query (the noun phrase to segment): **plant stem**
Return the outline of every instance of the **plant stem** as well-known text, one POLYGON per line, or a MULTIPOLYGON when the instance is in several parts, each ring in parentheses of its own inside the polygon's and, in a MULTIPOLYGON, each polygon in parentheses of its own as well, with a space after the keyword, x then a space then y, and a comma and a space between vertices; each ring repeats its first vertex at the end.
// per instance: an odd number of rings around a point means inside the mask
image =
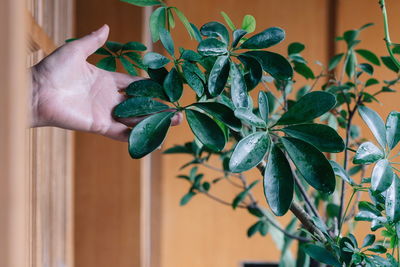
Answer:
POLYGON ((273 221, 267 217, 264 218, 273 226, 280 231, 285 235, 290 238, 295 239, 301 242, 310 242, 313 241, 307 238, 295 235, 290 233, 281 227, 273 221))
POLYGON ((394 54, 391 48, 392 44, 391 42, 389 30, 388 19, 386 8, 385 0, 380 0, 379 2, 382 12, 384 22, 384 26, 385 38, 384 38, 386 45, 388 51, 391 58, 396 66, 400 69, 400 63, 394 55, 394 54))
POLYGON ((341 227, 346 219, 346 216, 349 208, 354 196, 356 195, 354 194, 358 191, 354 190, 353 190, 352 194, 346 208, 342 218, 340 222, 339 220, 340 229, 339 227, 339 234, 341 230, 341 227))
POLYGON ((306 203, 314 215, 314 216, 318 217, 321 221, 323 221, 318 212, 316 208, 312 203, 306 191, 298 177, 294 172, 294 179, 295 183, 304 199, 306 203))
MULTIPOLYGON (((221 198, 215 196, 204 190, 202 190, 198 191, 205 195, 211 199, 215 200, 216 201, 221 204, 229 206, 232 206, 232 204, 222 199, 219 199, 221 198)), ((242 205, 240 204, 236 206, 239 208, 247 209, 247 205, 242 205)))

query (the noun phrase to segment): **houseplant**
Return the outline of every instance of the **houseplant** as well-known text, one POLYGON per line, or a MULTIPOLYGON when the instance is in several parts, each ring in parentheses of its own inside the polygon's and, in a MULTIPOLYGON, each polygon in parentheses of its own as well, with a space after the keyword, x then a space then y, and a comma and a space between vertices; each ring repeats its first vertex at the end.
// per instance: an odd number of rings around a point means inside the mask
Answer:
POLYGON ((380 94, 394 91, 393 86, 398 83, 400 65, 394 56, 400 49, 390 41, 384 2, 380 1, 385 21, 386 42, 390 56, 378 58, 373 52, 360 48, 359 34, 372 25, 367 24, 358 29, 345 32, 337 41, 346 42, 347 50, 333 57, 327 66, 321 66, 322 72, 316 76, 300 53, 306 48, 300 43, 289 44, 286 56, 269 51, 270 47, 283 41, 285 37, 284 29, 273 27, 253 35, 256 20, 247 14, 240 28, 236 27, 226 14, 222 13, 227 26, 218 22, 206 23, 199 29, 188 20, 178 8, 166 6, 161 0, 123 0, 129 3, 141 6, 156 6, 150 21, 153 42, 161 41, 168 56, 153 52, 143 53, 147 47, 137 42, 121 43, 109 42, 95 53, 106 56, 98 62, 98 67, 115 72, 117 61, 121 63, 128 73, 136 75, 138 69, 145 69, 151 79, 133 82, 124 92, 129 98, 114 109, 114 116, 121 118, 137 116, 149 116, 133 128, 129 143, 129 153, 134 158, 141 158, 159 147, 167 134, 172 116, 177 112, 184 113, 194 135, 193 142, 169 148, 164 153, 184 153, 192 155, 194 159, 183 166, 189 173, 178 176, 189 183, 188 193, 182 197, 181 204, 185 205, 200 193, 235 209, 246 209, 256 222, 247 231, 247 235, 275 233, 277 244, 282 251, 281 266, 294 266, 288 248, 295 239, 300 243, 296 262, 298 266, 307 266, 310 259, 334 266, 397 266, 399 261, 400 213, 400 181, 396 173, 396 146, 400 139, 400 112, 391 112, 384 123, 377 113, 368 107, 369 103, 377 101, 380 94), (198 42, 197 51, 176 48, 171 34, 177 19, 181 20, 189 35, 198 42), (364 239, 363 244, 358 244, 354 236, 343 231, 343 224, 351 225, 357 221, 371 221, 371 232, 364 239), (212 187, 217 186, 223 178, 242 189, 233 200, 223 200, 212 194, 212 187), (217 168, 208 164, 211 156, 220 160, 221 177, 207 180, 197 167, 217 168), (376 138, 376 142, 364 140, 352 120, 358 113, 376 138), (396 72, 392 80, 380 81, 373 77, 374 69, 382 65, 396 72), (190 106, 181 106, 179 100, 185 90, 194 90, 196 97, 190 106), (251 189, 263 185, 268 207, 255 199, 251 189), (243 172, 255 168, 260 171, 260 179, 249 184, 243 172), (275 217, 285 215, 289 211, 295 216, 288 226, 281 227, 275 217), (296 88, 293 75, 300 75, 310 81, 310 86, 296 88), (369 201, 355 201, 360 194, 369 195, 369 201), (346 203, 344 197, 345 188, 351 192, 351 199, 346 203), (371 179, 364 176, 369 165, 373 169, 371 179), (248 95, 251 90, 259 92, 254 100, 248 95), (336 153, 343 155, 343 163, 336 161, 336 153), (351 177, 358 173, 363 177, 358 182, 351 177), (320 79, 327 81, 322 87, 315 86, 320 79), (378 84, 383 84, 377 92, 370 91, 378 84), (345 133, 343 138, 337 133, 341 128, 345 133), (356 165, 349 169, 350 160, 356 165), (323 217, 320 210, 327 210, 323 217))

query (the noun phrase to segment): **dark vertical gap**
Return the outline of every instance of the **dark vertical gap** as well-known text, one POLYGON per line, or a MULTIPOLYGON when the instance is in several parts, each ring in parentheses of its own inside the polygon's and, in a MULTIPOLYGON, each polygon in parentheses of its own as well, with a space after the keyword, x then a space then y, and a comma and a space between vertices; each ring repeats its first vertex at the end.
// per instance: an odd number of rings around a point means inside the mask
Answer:
POLYGON ((327 36, 328 40, 327 41, 328 45, 327 49, 328 60, 333 57, 336 53, 336 45, 335 38, 337 35, 337 24, 338 12, 339 0, 328 0, 328 2, 327 9, 328 7, 327 25, 328 29, 327 30, 327 36))

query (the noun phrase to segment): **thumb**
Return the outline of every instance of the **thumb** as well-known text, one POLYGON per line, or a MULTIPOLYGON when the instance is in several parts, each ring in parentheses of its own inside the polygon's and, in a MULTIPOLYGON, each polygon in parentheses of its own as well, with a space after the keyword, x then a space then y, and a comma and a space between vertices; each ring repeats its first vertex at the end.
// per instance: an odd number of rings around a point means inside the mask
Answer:
POLYGON ((80 50, 82 50, 85 56, 85 57, 89 57, 92 54, 99 48, 103 46, 107 39, 109 34, 109 26, 104 24, 101 28, 95 31, 90 34, 83 37, 75 41, 73 44, 78 46, 80 50))

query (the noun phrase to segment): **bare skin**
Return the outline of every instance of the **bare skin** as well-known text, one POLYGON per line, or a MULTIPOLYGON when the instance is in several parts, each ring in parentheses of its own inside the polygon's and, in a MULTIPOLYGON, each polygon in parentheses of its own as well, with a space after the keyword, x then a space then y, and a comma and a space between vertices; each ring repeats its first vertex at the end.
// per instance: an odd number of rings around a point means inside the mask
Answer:
MULTIPOLYGON (((105 71, 87 62, 87 58, 106 42, 109 32, 109 27, 105 25, 98 30, 78 40, 65 44, 32 68, 32 90, 30 127, 53 126, 73 130, 95 133, 120 141, 127 141, 131 127, 138 123, 142 118, 134 118, 117 121, 112 117, 112 109, 126 98, 120 91, 125 89, 132 82, 143 78, 118 73, 105 71)), ((172 120, 173 125, 179 124, 182 116, 178 114, 172 120)))

